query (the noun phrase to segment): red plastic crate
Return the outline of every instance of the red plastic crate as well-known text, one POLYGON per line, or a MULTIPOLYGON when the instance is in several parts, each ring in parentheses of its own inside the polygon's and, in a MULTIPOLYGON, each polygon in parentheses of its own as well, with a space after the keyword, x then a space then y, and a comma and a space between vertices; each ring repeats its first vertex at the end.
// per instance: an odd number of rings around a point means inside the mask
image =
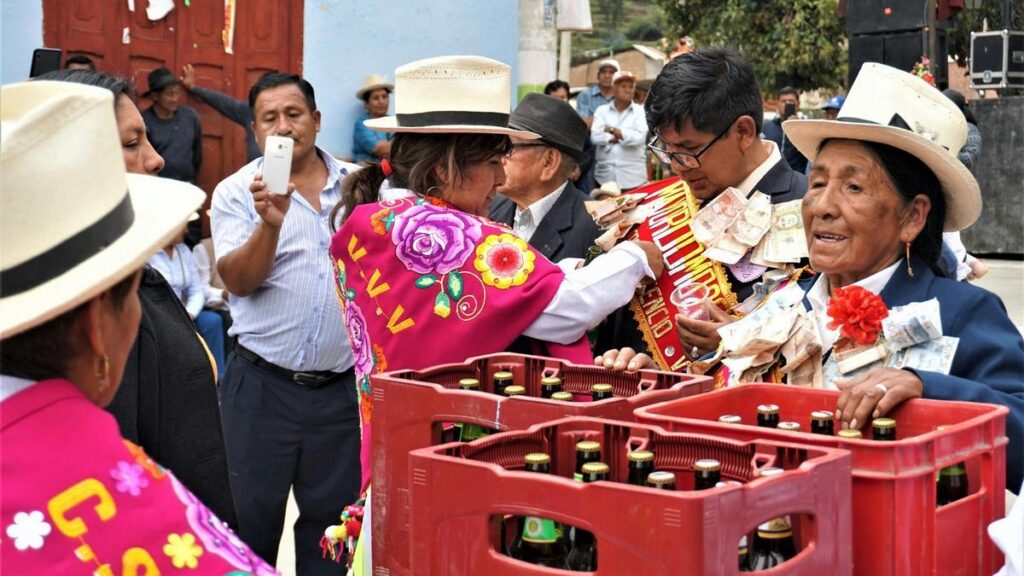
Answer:
POLYGON ((852 453, 855 574, 866 576, 991 575, 1002 565, 1002 556, 986 534, 987 525, 1004 515, 1005 485, 1006 407, 976 403, 915 399, 902 404, 888 414, 897 421, 897 441, 848 440, 803 432, 792 432, 756 427, 756 405, 770 402, 780 406, 780 420, 800 422, 802 430, 810 430, 810 412, 817 410, 835 410, 839 394, 835 391, 786 387, 770 384, 750 384, 726 388, 695 398, 650 405, 636 411, 638 421, 659 424, 669 430, 712 434, 744 440, 767 439, 847 449, 852 453), (958 462, 966 462, 971 493, 963 499, 936 509, 936 475, 942 468, 958 462), (738 425, 723 424, 716 421, 722 414, 739 414, 745 423, 738 425), (949 426, 940 432, 933 429, 940 425, 949 426))
POLYGON ((850 455, 846 451, 765 440, 742 442, 703 435, 668 432, 657 426, 575 417, 533 426, 526 431, 508 432, 468 443, 455 443, 412 451, 410 456, 412 491, 413 572, 418 576, 463 575, 567 575, 573 573, 524 563, 499 552, 502 515, 541 516, 593 532, 597 543, 597 575, 737 575, 737 542, 759 524, 782 514, 793 514, 794 535, 800 554, 765 574, 775 575, 810 574, 849 575, 852 562, 850 485, 850 455), (674 471, 682 482, 679 491, 652 490, 626 484, 628 450, 649 449, 655 452, 655 469, 674 471), (583 484, 572 480, 576 442, 584 439, 602 442, 602 460, 610 465, 610 482, 583 484), (723 478, 738 479, 745 484, 696 492, 691 490, 693 462, 710 457, 721 461, 723 478), (544 451, 552 456, 551 476, 522 471, 525 453, 544 451), (774 465, 787 470, 777 477, 757 478, 757 468, 774 465))
POLYGON ((631 421, 636 407, 711 391, 714 384, 709 378, 657 371, 611 371, 592 365, 576 365, 562 360, 510 353, 501 353, 467 359, 464 363, 443 365, 416 371, 398 371, 373 376, 372 489, 373 562, 376 576, 408 575, 410 563, 408 451, 440 443, 437 426, 444 422, 468 422, 503 431, 524 429, 532 425, 573 415, 589 416, 631 421), (588 401, 569 403, 540 399, 540 379, 545 376, 562 377, 565 390, 580 396, 587 396, 588 401), (515 384, 526 384, 528 397, 506 398, 492 394, 494 373, 502 370, 513 372, 515 384), (611 384, 616 397, 594 403, 589 400, 590 386, 601 382, 611 384), (458 381, 464 378, 478 378, 482 392, 458 390, 458 381))

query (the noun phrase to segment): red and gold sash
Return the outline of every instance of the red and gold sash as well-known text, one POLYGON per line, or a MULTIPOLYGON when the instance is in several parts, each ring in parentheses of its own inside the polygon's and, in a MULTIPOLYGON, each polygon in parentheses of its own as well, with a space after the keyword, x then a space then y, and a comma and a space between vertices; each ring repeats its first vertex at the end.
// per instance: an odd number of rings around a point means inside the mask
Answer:
POLYGON ((630 305, 653 359, 662 370, 681 371, 688 365, 689 359, 679 338, 674 319, 679 310, 668 298, 676 286, 686 282, 695 281, 709 288, 711 300, 722 309, 729 310, 736 306, 737 300, 722 264, 704 256, 705 247, 693 237, 690 225, 698 206, 686 183, 677 177, 653 183, 637 191, 648 193, 641 205, 654 204, 654 212, 630 234, 629 239, 653 241, 662 252, 666 268, 659 280, 633 299, 630 305))

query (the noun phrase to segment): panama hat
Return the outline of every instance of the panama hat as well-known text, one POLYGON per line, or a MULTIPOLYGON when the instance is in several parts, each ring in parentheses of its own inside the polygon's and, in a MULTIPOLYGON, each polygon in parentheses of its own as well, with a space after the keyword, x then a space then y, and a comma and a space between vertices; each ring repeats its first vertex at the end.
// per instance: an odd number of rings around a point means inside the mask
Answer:
POLYGON ((394 90, 394 85, 386 81, 381 75, 375 74, 372 74, 365 76, 363 85, 355 94, 357 98, 362 99, 368 93, 378 89, 384 89, 389 93, 394 90))
POLYGON ((395 72, 395 115, 366 120, 363 124, 372 129, 387 132, 426 133, 463 133, 500 134, 536 140, 537 134, 508 128, 511 97, 511 70, 508 65, 492 59, 474 56, 445 56, 417 61, 399 67, 395 72))
POLYGON ((963 230, 977 220, 982 204, 979 185, 968 169, 958 160, 957 155, 967 139, 967 123, 961 111, 937 89, 915 75, 877 63, 866 63, 862 67, 835 120, 790 120, 782 124, 786 136, 804 156, 813 161, 823 140, 830 139, 851 139, 885 144, 904 151, 921 160, 936 176, 942 188, 946 202, 945 232, 963 230))
POLYGON ((4 339, 43 323, 94 298, 142 266, 145 261, 169 241, 204 200, 204 192, 189 184, 150 176, 126 174, 114 107, 113 93, 103 88, 62 82, 35 81, 0 87, 0 184, 3 191, 0 202, 0 339, 4 339))

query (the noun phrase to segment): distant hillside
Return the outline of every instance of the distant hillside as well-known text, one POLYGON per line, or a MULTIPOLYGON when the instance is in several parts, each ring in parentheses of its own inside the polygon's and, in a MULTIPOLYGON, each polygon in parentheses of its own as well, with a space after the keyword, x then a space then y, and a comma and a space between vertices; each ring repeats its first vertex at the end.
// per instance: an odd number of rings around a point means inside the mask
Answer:
POLYGON ((572 50, 574 64, 588 61, 607 54, 611 51, 618 52, 629 49, 632 44, 642 44, 659 48, 663 34, 662 29, 663 13, 658 6, 649 1, 633 0, 590 0, 594 31, 590 34, 577 33, 573 35, 572 50))

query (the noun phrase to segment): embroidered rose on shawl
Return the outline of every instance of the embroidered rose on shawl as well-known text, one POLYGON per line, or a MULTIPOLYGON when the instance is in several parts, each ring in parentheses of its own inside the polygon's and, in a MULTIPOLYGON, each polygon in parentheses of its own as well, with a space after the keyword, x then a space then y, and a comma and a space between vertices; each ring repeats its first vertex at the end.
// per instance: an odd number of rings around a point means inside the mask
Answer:
POLYGON ((369 374, 373 372, 374 359, 367 329, 366 321, 360 309, 353 301, 349 301, 344 308, 344 320, 349 336, 350 343, 354 359, 354 366, 357 373, 362 374, 369 374))
POLYGON ((473 265, 482 275, 483 283, 501 289, 505 289, 524 284, 533 270, 536 256, 529 248, 525 241, 511 234, 504 233, 499 235, 490 235, 485 240, 476 250, 476 257, 473 265))
POLYGON ((838 328, 843 336, 861 345, 869 345, 875 343, 882 328, 882 320, 888 316, 888 310, 881 297, 859 286, 853 285, 844 288, 836 289, 827 306, 827 313, 831 320, 828 325, 829 329, 834 330, 838 328))
POLYGON ((392 240, 396 247, 396 255, 406 268, 419 274, 437 273, 442 275, 461 267, 473 252, 475 245, 482 235, 482 228, 480 222, 471 216, 455 210, 442 210, 429 205, 420 205, 412 208, 396 217, 392 229, 392 240))
POLYGON ((51 525, 45 521, 43 513, 39 510, 29 512, 17 512, 14 516, 12 524, 8 525, 6 532, 7 537, 13 539, 15 549, 22 551, 29 549, 37 550, 42 548, 44 544, 44 538, 50 534, 52 529, 51 525))

